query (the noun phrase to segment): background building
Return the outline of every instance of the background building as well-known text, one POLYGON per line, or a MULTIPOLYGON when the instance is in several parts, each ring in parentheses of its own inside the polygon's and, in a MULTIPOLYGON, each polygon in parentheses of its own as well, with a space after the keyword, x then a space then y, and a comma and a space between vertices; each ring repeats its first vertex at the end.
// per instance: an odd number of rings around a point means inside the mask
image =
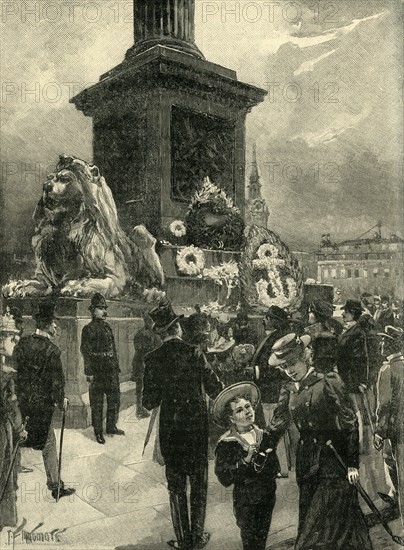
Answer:
POLYGON ((316 253, 318 273, 316 278, 323 283, 330 284, 340 289, 342 295, 357 295, 361 292, 366 291, 376 294, 389 294, 401 299, 404 297, 403 278, 403 264, 404 240, 393 233, 387 238, 382 237, 381 230, 381 222, 366 233, 375 229, 373 236, 366 238, 359 238, 336 243, 331 242, 330 234, 323 235, 319 250, 316 253))

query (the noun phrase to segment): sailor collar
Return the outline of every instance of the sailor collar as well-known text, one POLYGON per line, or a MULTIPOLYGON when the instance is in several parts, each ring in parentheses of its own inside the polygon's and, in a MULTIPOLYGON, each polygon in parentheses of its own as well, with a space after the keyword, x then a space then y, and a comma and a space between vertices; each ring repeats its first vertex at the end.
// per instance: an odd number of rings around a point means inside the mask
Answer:
MULTIPOLYGON (((250 446, 248 442, 239 434, 234 426, 232 428, 220 437, 219 442, 237 442, 242 446, 244 450, 248 451, 249 446, 250 446)), ((263 430, 254 424, 253 427, 256 436, 256 440, 257 448, 259 448, 262 442, 264 430, 263 430)))

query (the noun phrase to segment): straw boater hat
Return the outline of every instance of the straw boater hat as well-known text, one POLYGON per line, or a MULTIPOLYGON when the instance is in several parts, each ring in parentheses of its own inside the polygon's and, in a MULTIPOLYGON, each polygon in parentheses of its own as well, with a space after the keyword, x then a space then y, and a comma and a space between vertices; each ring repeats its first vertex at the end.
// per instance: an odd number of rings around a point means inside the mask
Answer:
POLYGON ((246 381, 230 385, 219 394, 214 401, 212 411, 214 422, 221 427, 227 427, 222 419, 225 411, 226 405, 238 396, 248 396, 252 404, 257 404, 260 400, 260 389, 252 382, 246 381))
POLYGON ((272 352, 268 361, 268 365, 272 367, 279 366, 292 361, 297 358, 298 358, 302 351, 309 345, 311 338, 309 335, 298 336, 294 333, 290 333, 275 342, 274 346, 272 348, 272 352))

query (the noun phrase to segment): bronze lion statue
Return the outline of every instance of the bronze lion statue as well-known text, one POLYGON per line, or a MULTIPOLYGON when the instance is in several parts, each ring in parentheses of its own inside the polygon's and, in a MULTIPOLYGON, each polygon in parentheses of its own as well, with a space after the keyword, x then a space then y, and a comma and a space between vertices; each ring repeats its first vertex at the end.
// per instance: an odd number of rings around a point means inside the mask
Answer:
POLYGON ((129 236, 121 228, 113 195, 104 178, 97 167, 75 157, 61 155, 55 170, 44 183, 42 194, 34 213, 35 229, 32 244, 35 253, 36 269, 33 279, 9 282, 4 289, 4 294, 10 296, 46 295, 56 293, 69 296, 87 296, 100 291, 108 298, 115 298, 122 295, 130 282, 134 280, 144 287, 161 287, 164 282, 164 274, 154 246, 156 241, 143 225, 136 226, 129 236))

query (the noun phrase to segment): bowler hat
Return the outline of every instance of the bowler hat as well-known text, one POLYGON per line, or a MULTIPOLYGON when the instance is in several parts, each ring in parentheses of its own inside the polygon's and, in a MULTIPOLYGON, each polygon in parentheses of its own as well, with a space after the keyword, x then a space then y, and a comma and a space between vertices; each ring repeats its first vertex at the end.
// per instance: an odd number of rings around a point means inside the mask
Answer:
POLYGON ((273 367, 285 364, 298 357, 301 352, 308 346, 311 340, 310 336, 306 334, 298 337, 295 333, 290 333, 276 341, 271 351, 272 351, 268 361, 268 365, 273 367))
POLYGON ((36 322, 41 322, 50 323, 57 318, 55 314, 55 302, 38 302, 38 310, 34 313, 33 317, 36 322))
POLYGON ((248 397, 252 404, 257 404, 260 400, 260 390, 253 382, 243 381, 229 386, 222 390, 216 398, 215 398, 212 409, 213 420, 218 426, 226 427, 225 422, 223 417, 225 410, 227 404, 239 396, 248 397))
POLYGON ((184 317, 184 315, 176 315, 169 301, 163 301, 156 307, 149 312, 149 315, 153 321, 153 330, 158 333, 164 332, 180 319, 184 317))
POLYGON ((285 310, 275 305, 269 307, 268 311, 266 312, 265 317, 268 318, 275 320, 286 322, 288 319, 288 315, 285 310))
POLYGON ((108 308, 105 298, 101 293, 97 292, 92 296, 91 301, 91 303, 89 307, 89 309, 100 308, 108 308))
POLYGON ((334 309, 332 304, 324 300, 320 300, 316 299, 318 300, 314 300, 310 303, 309 310, 313 313, 318 317, 327 319, 333 316, 333 311, 334 309))
POLYGON ((380 336, 392 340, 398 340, 403 338, 404 330, 401 328, 390 325, 386 325, 388 326, 385 326, 384 332, 377 333, 379 337, 380 336))
POLYGON ((345 304, 345 305, 340 308, 344 310, 348 311, 352 313, 361 313, 363 310, 362 306, 360 301, 352 299, 348 299, 345 304))

